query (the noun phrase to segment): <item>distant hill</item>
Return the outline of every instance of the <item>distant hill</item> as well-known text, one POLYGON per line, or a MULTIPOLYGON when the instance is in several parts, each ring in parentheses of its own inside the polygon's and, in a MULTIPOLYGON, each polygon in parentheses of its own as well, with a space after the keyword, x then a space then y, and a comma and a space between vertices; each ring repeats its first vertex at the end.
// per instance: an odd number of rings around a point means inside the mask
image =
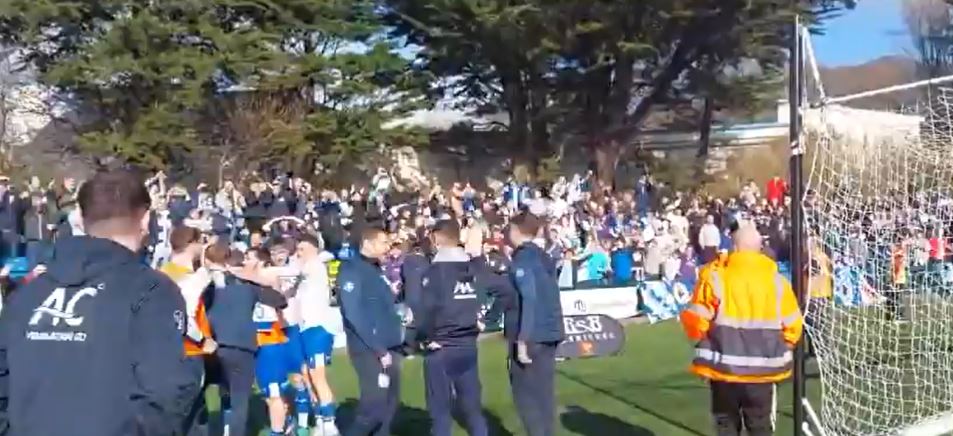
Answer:
MULTIPOLYGON (((910 82, 917 80, 917 67, 914 59, 904 56, 885 56, 860 65, 828 68, 821 66, 820 71, 826 94, 832 97, 852 94, 910 82)), ((854 101, 848 104, 852 107, 880 110, 895 110, 902 107, 910 107, 914 105, 925 97, 924 88, 890 93, 854 101)))

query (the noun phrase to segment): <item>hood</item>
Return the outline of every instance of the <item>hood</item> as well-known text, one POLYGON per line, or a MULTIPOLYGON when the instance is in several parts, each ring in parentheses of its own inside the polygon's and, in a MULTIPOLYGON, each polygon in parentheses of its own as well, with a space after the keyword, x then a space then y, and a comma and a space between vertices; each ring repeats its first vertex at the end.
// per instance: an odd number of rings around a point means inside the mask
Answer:
POLYGON ((465 250, 460 247, 453 247, 451 248, 443 248, 438 250, 433 259, 433 263, 448 262, 470 262, 470 256, 466 254, 465 250))
POLYGON ((139 262, 137 255, 125 247, 110 240, 85 236, 62 238, 56 242, 45 274, 57 283, 66 286, 74 286, 83 284, 87 281, 119 266, 139 262))

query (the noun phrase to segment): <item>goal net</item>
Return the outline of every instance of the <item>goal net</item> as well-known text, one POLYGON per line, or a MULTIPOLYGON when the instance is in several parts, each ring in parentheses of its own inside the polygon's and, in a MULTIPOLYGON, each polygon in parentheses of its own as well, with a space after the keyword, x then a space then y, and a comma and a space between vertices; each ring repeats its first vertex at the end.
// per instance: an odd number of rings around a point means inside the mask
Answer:
POLYGON ((808 373, 820 373, 820 434, 833 435, 938 435, 953 432, 953 268, 948 260, 948 244, 953 233, 953 90, 933 89, 930 97, 923 88, 924 102, 912 110, 893 112, 861 110, 831 103, 803 111, 807 185, 803 204, 810 276, 806 286, 809 298, 806 314, 810 350, 816 358, 816 365, 808 361, 808 373))

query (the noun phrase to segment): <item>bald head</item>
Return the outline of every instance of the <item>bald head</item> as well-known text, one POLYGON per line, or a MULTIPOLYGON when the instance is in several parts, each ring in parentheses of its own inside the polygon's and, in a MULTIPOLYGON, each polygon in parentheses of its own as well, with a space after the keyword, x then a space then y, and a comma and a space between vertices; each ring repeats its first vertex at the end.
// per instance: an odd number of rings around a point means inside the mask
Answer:
POLYGON ((742 223, 739 226, 734 235, 734 251, 760 251, 762 248, 762 238, 756 227, 750 223, 742 223))

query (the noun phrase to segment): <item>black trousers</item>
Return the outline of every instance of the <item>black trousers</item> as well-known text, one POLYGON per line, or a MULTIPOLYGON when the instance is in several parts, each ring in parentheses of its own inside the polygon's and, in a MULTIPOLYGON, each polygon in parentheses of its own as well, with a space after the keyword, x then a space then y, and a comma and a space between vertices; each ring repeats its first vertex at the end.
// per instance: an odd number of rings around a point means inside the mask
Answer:
POLYGON ((463 416, 469 436, 488 436, 487 422, 482 412, 482 390, 479 374, 477 347, 473 346, 445 348, 427 354, 424 361, 424 371, 427 405, 432 421, 431 435, 436 436, 450 436, 452 432, 453 416, 452 418, 453 407, 457 406, 463 416))
POLYGON ((221 365, 223 381, 228 393, 228 411, 225 424, 229 426, 229 436, 242 436, 246 434, 249 411, 249 404, 252 394, 252 389, 255 378, 255 354, 249 351, 232 348, 219 348, 217 352, 221 365))
POLYGON ((186 357, 186 362, 196 381, 196 388, 193 394, 194 398, 183 425, 183 435, 188 436, 200 436, 206 434, 206 429, 202 427, 200 418, 205 408, 205 399, 204 395, 205 389, 205 361, 204 356, 186 357))
POLYGON ((553 343, 527 343, 528 353, 532 363, 525 365, 518 362, 515 343, 510 346, 509 372, 512 394, 527 436, 553 436, 555 432, 556 407, 555 402, 555 368, 557 344, 553 343))
POLYGON ((775 423, 776 386, 772 383, 731 383, 710 381, 712 412, 714 417, 717 436, 740 436, 743 429, 747 431, 748 436, 773 436, 775 423))
POLYGON ((381 366, 380 360, 375 354, 366 352, 354 352, 349 350, 349 356, 358 378, 360 397, 354 421, 344 434, 348 436, 366 436, 370 435, 385 436, 390 435, 391 424, 399 406, 400 378, 400 365, 399 356, 392 352, 393 364, 385 370, 381 366), (386 374, 389 379, 389 386, 381 387, 379 383, 380 374, 386 374))

